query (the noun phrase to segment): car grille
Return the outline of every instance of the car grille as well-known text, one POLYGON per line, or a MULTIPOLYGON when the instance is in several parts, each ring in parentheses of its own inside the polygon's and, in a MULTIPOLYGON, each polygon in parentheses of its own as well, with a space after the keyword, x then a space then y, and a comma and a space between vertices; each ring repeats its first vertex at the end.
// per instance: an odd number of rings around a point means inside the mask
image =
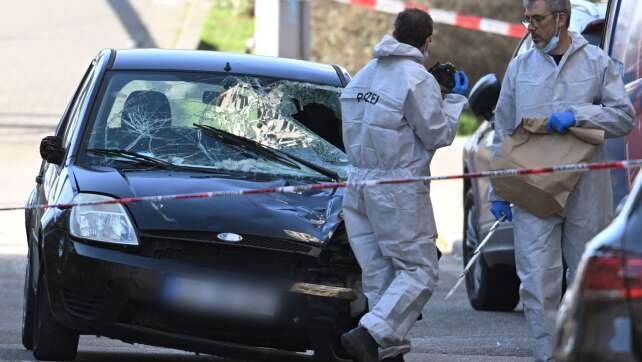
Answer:
MULTIPOLYGON (((236 246, 274 250, 303 254, 307 254, 314 253, 316 247, 299 242, 267 237, 261 237, 249 235, 243 235, 243 240, 240 244, 236 246)), ((210 245, 214 244, 219 245, 229 245, 228 243, 218 240, 216 233, 210 232, 178 231, 155 231, 151 232, 144 232, 142 237, 154 240, 174 240, 200 242, 204 242, 210 245)))
POLYGON ((162 260, 171 260, 197 266, 250 273, 265 273, 283 275, 292 275, 292 272, 303 265, 306 261, 314 258, 299 254, 287 253, 271 250, 250 248, 233 245, 227 245, 220 243, 209 243, 186 241, 179 239, 157 239, 145 237, 141 239, 141 251, 144 256, 162 260))
MULTIPOLYGON (((195 233, 163 233, 161 238, 149 233, 142 234, 140 240, 141 252, 142 256, 163 260, 175 261, 193 266, 198 266, 242 273, 255 276, 260 275, 271 277, 286 277, 291 280, 314 283, 329 283, 333 285, 343 285, 346 275, 360 272, 350 248, 344 229, 340 228, 335 234, 332 241, 323 249, 303 245, 285 240, 277 241, 265 238, 262 242, 267 247, 263 248, 213 241, 212 233, 208 233, 208 241, 203 234, 195 233), (291 252, 297 247, 313 249, 317 249, 316 253, 303 253, 291 252)), ((246 244, 252 238, 247 238, 241 243, 246 244)))
POLYGON ((104 305, 104 298, 98 297, 93 295, 89 295, 64 289, 61 294, 64 305, 67 311, 71 314, 78 317, 86 319, 93 319, 102 309, 104 305))

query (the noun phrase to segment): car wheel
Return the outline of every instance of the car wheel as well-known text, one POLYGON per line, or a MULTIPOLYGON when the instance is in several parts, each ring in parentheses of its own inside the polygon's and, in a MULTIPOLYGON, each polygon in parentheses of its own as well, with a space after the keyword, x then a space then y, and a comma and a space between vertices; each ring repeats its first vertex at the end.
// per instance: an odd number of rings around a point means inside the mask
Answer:
POLYGON ((31 350, 33 347, 33 327, 34 301, 35 298, 33 289, 33 285, 31 275, 32 265, 31 256, 31 252, 28 252, 27 261, 25 271, 23 300, 22 317, 22 344, 27 350, 31 350))
MULTIPOLYGON (((520 282, 513 267, 504 266, 489 267, 481 256, 473 265, 470 271, 466 274, 465 281, 469 301, 474 310, 491 311, 512 311, 519 302, 519 290, 520 282)), ((473 193, 471 189, 466 193, 464 219, 464 239, 462 243, 464 266, 472 258, 475 249, 480 241, 473 193)))
POLYGON ((75 359, 77 351, 79 335, 72 330, 58 323, 53 316, 51 310, 46 283, 43 277, 41 277, 35 296, 36 303, 34 311, 33 322, 33 355, 38 360, 53 361, 71 361, 75 359))

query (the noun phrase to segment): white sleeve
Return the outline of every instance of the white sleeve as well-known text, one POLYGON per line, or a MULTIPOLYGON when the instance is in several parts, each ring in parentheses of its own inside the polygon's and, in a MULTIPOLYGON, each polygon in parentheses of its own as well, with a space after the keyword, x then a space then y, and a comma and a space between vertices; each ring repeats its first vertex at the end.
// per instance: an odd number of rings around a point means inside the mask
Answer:
POLYGON ((574 113, 578 127, 596 128, 604 130, 607 138, 614 138, 624 136, 630 132, 634 125, 635 111, 625 91, 624 83, 615 63, 612 59, 609 59, 602 75, 602 81, 601 96, 599 100, 599 104, 583 104, 572 106, 569 110, 574 113))
POLYGON ((417 84, 415 88, 410 90, 404 106, 404 115, 414 132, 428 150, 433 150, 450 145, 453 141, 455 136, 459 118, 463 110, 468 104, 467 99, 463 96, 455 94, 449 94, 443 100, 439 86, 435 79, 431 75, 417 84))

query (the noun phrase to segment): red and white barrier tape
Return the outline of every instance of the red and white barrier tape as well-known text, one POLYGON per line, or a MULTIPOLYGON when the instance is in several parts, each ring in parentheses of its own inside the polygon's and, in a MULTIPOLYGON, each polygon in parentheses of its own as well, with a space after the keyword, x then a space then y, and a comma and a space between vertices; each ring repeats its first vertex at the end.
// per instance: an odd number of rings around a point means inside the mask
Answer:
POLYGON ((518 23, 511 23, 488 18, 473 16, 446 10, 428 8, 427 6, 410 1, 396 0, 334 0, 337 2, 364 7, 374 10, 383 12, 396 14, 408 8, 418 8, 429 11, 435 23, 441 23, 463 28, 502 35, 515 38, 522 38, 526 31, 523 25, 518 23))
POLYGON ((0 207, 0 211, 11 211, 16 210, 57 208, 66 209, 78 206, 89 206, 113 204, 126 204, 150 201, 155 202, 174 200, 204 199, 217 197, 280 193, 297 193, 316 190, 344 188, 350 186, 371 186, 447 180, 504 177, 524 175, 556 173, 565 172, 583 172, 614 169, 642 168, 642 159, 631 160, 597 163, 589 163, 566 165, 562 165, 530 169, 513 169, 490 171, 455 175, 437 176, 423 176, 410 178, 396 179, 367 180, 359 182, 346 182, 311 184, 305 185, 230 191, 219 191, 185 194, 123 198, 106 201, 89 202, 83 203, 51 204, 28 206, 18 206, 0 207))

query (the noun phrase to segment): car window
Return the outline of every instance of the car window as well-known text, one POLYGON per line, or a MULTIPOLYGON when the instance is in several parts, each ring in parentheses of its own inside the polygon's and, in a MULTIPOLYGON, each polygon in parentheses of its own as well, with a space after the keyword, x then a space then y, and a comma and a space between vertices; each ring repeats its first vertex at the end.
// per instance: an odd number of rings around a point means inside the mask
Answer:
POLYGON ((92 63, 87 75, 81 85, 79 91, 67 120, 62 137, 63 145, 66 149, 68 147, 78 123, 82 109, 86 107, 89 100, 88 93, 96 73, 95 63, 92 63))
POLYGON ((71 100, 67 105, 64 112, 62 117, 55 130, 55 136, 63 137, 68 121, 81 91, 86 80, 89 76, 94 67, 93 61, 86 70, 75 91, 71 100))
MULTIPOLYGON (((642 30, 642 2, 635 0, 623 0, 620 7, 617 20, 612 38, 612 57, 616 62, 620 68, 627 92, 633 105, 636 110, 637 124, 640 125, 642 121, 642 30)), ((628 159, 642 158, 642 143, 640 139, 642 132, 639 127, 634 127, 630 134, 625 137, 625 151, 628 159)), ((628 172, 629 180, 633 180, 640 170, 631 168, 628 172)))
POLYGON ((173 72, 162 73, 122 71, 109 73, 106 90, 95 118, 90 125, 89 137, 84 148, 118 149, 136 152, 184 167, 222 169, 231 171, 307 177, 318 175, 314 170, 304 167, 292 167, 258 152, 239 151, 239 146, 223 142, 197 125, 204 125, 248 139, 333 171, 343 177, 347 176, 348 160, 343 152, 318 134, 340 122, 340 88, 303 82, 255 77, 173 72), (316 124, 321 131, 311 130, 316 124))
POLYGON ((641 78, 642 68, 641 56, 642 52, 642 2, 638 0, 623 0, 621 6, 613 39, 613 52, 612 56, 622 67, 625 84, 628 84, 641 78))

